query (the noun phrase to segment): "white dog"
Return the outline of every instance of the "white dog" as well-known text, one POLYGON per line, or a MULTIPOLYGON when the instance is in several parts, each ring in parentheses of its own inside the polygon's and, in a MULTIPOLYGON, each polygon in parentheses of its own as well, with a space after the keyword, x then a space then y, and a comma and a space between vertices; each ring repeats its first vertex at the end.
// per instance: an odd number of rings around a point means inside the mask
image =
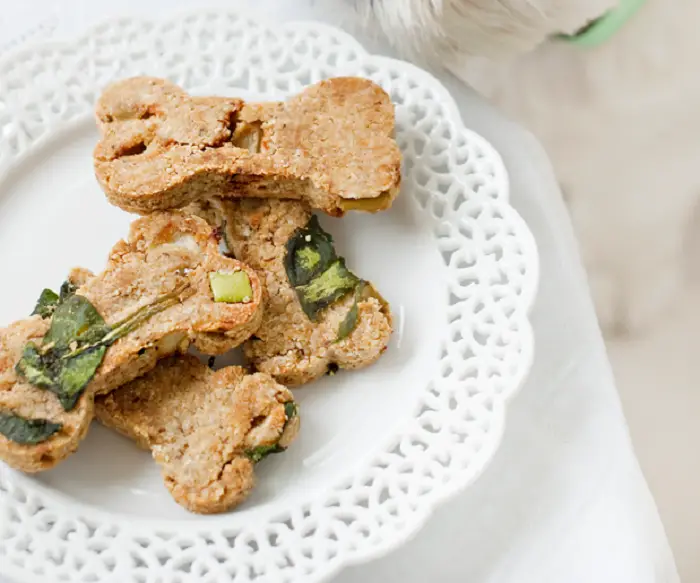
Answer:
POLYGON ((611 37, 592 49, 560 40, 556 35, 576 33, 621 3, 637 0, 356 0, 406 52, 440 59, 451 71, 495 102, 502 110, 537 134, 551 157, 571 211, 601 323, 608 332, 634 332, 647 326, 662 313, 683 283, 684 242, 700 192, 700 31, 700 0, 647 0, 611 37))

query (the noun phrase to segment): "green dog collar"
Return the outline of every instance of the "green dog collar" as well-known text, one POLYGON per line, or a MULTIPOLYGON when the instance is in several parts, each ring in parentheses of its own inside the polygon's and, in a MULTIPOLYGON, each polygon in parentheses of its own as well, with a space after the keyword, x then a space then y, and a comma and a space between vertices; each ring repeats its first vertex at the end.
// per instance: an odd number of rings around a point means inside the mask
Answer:
POLYGON ((577 33, 573 35, 558 35, 558 38, 567 42, 578 45, 588 47, 593 47, 601 45, 608 40, 630 20, 644 4, 647 0, 619 0, 618 6, 592 22, 577 33))

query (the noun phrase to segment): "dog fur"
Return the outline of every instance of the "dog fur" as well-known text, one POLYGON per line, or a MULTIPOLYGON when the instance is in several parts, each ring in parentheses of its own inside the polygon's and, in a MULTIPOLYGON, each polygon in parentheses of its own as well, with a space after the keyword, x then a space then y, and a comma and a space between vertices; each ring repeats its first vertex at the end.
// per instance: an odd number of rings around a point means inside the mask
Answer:
POLYGON ((615 0, 375 0, 360 7, 374 18, 405 55, 437 60, 537 135, 550 155, 572 215, 601 324, 609 334, 642 331, 662 315, 684 283, 685 243, 700 192, 700 143, 697 138, 700 127, 700 80, 694 63, 700 50, 700 37, 694 29, 700 18, 700 3, 695 0, 650 0, 610 39, 596 48, 579 47, 554 38, 557 33, 574 33, 615 4, 615 0))

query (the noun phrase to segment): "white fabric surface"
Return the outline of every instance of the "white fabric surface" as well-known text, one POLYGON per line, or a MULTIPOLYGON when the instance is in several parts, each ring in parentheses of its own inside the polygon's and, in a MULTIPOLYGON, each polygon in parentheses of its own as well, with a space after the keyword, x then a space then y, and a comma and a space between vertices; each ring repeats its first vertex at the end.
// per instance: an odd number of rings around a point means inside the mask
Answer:
MULTIPOLYGON (((439 509, 413 541, 382 559, 347 569, 334 579, 339 583, 420 582, 431 580, 479 583, 676 583, 679 579, 657 511, 635 457, 589 297, 566 212, 547 158, 537 142, 520 128, 507 121, 464 86, 440 74, 459 106, 465 123, 491 141, 503 155, 511 177, 513 203, 528 222, 540 247, 542 279, 539 296, 532 316, 537 342, 536 360, 528 381, 511 405, 503 444, 487 471, 471 488, 439 509)), ((5 3, 0 17, 0 52, 30 42, 71 37, 106 18, 117 15, 166 16, 176 10, 194 10, 199 3, 174 0, 121 0, 117 3, 69 0, 27 0, 5 3)), ((251 14, 279 20, 319 19, 345 28, 376 53, 392 54, 380 39, 364 39, 345 5, 346 0, 229 0, 225 6, 237 5, 251 14)))

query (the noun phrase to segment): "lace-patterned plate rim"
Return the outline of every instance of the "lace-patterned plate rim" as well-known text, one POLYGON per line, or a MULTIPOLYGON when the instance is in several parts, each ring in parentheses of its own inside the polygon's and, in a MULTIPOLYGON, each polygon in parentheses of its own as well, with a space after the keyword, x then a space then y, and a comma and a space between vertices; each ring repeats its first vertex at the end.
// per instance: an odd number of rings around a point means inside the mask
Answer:
MULTIPOLYGON (((499 446, 504 428, 506 404, 522 383, 532 363, 534 340, 526 314, 535 298, 539 267, 534 240, 523 220, 508 204, 508 181, 504 165, 495 150, 483 139, 463 126, 456 105, 449 94, 431 75, 412 65, 384 57, 368 55, 353 37, 332 27, 314 23, 291 23, 279 26, 266 26, 246 21, 231 13, 215 12, 180 16, 163 23, 127 18, 98 25, 75 43, 51 43, 0 57, 0 73, 10 66, 52 51, 67 54, 89 50, 111 32, 132 28, 150 31, 171 31, 205 21, 242 38, 266 35, 280 39, 289 34, 333 38, 336 45, 357 56, 349 63, 337 61, 327 67, 334 74, 364 73, 363 66, 369 64, 375 73, 390 71, 389 79, 410 78, 416 86, 427 87, 445 110, 443 117, 453 135, 483 155, 490 165, 490 176, 485 177, 496 196, 469 195, 500 213, 519 245, 524 265, 521 286, 513 296, 515 305, 510 320, 516 330, 516 369, 506 386, 493 396, 484 446, 447 480, 416 498, 399 513, 400 526, 386 531, 384 522, 364 519, 370 534, 365 537, 335 539, 336 554, 327 560, 305 561, 301 555, 289 568, 272 568, 270 580, 319 581, 332 575, 345 565, 363 562, 382 555, 401 544, 417 532, 437 505, 472 483, 483 471, 499 446)), ((195 521, 140 519, 119 516, 58 494, 49 487, 24 480, 19 481, 16 474, 0 467, 0 516, 9 514, 10 505, 29 500, 56 515, 70 510, 70 520, 82 522, 93 532, 116 529, 121 538, 153 537, 159 541, 159 533, 175 533, 186 527, 188 538, 219 536, 256 540, 257 530, 246 533, 239 529, 226 527, 226 517, 195 521), (17 493, 27 484, 31 484, 33 491, 17 493)), ((318 526, 324 520, 323 516, 312 516, 326 509, 329 521, 336 520, 322 501, 312 500, 305 509, 259 515, 277 526, 286 526, 296 537, 290 544, 310 543, 324 537, 316 527, 310 539, 302 534, 304 520, 318 526)), ((8 172, 27 156, 46 144, 59 131, 83 123, 87 112, 66 119, 51 118, 44 132, 11 157, 8 172)), ((190 580, 186 566, 178 567, 171 556, 168 569, 158 574, 166 583, 190 580)), ((9 562, 7 574, 21 581, 39 580, 37 571, 9 562)), ((393 434, 377 448, 388 460, 398 448, 399 434, 393 434)), ((328 498, 357 489, 349 477, 327 491, 328 498)), ((421 398, 412 417, 405 420, 407 434, 426 406, 421 398)), ((11 526, 23 531, 23 535, 37 534, 36 526, 11 520, 11 526)), ((232 579, 244 581, 263 577, 252 570, 253 575, 236 575, 232 579)), ((0 535, 0 556, 11 552, 0 535)), ((71 581, 94 581, 79 573, 71 581)), ((0 106, 0 137, 3 133, 3 111, 0 106)), ((448 169, 451 165, 444 155, 437 155, 448 169)), ((70 545, 70 541, 57 538, 55 544, 70 545)), ((440 389, 434 389, 429 398, 440 397, 440 389)), ((190 546, 202 551, 200 539, 190 546)), ((87 91, 97 92, 96 80, 89 80, 94 84, 87 91)), ((377 460, 367 459, 367 471, 377 460)), ((460 182, 462 176, 451 176, 452 181, 460 182)), ((229 549, 236 556, 235 541, 229 549)), ((0 150, 0 182, 3 176, 0 150)), ((0 79, 0 97, 5 85, 0 79)), ((89 561, 99 560, 93 552, 89 561)), ((90 59, 89 52, 81 56, 90 59)))

